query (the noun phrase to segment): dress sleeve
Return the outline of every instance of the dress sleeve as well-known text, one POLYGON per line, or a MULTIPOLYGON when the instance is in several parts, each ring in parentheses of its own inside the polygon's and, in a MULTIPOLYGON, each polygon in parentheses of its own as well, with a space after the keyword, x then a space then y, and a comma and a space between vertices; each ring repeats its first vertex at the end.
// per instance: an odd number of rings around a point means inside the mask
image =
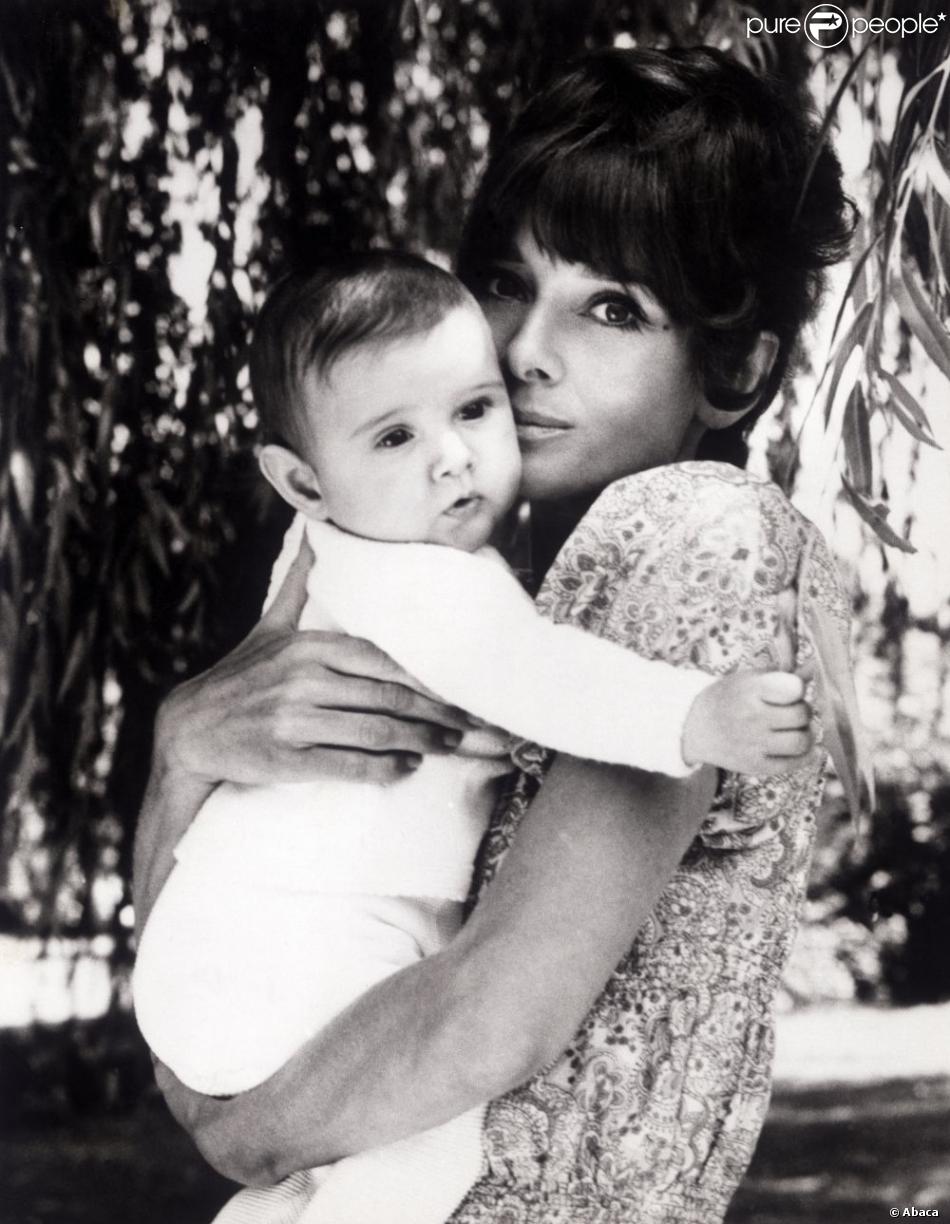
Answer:
POLYGON ((317 560, 313 576, 314 589, 335 621, 347 632, 370 639, 438 696, 521 737, 573 755, 678 775, 692 772, 681 755, 682 726, 697 695, 712 682, 708 674, 693 667, 672 668, 664 662, 643 659, 567 624, 555 625, 542 618, 501 559, 426 544, 386 544, 347 536, 322 527, 310 534, 317 560))
MULTIPOLYGON (((848 618, 833 565, 819 533, 790 504, 778 488, 725 464, 698 462, 661 467, 616 482, 601 495, 559 555, 538 597, 539 608, 557 622, 574 624, 645 656, 719 675, 741 668, 767 669, 797 667, 810 655, 810 644, 802 631, 801 594, 805 589, 828 609, 846 634, 848 618)), ((813 763, 789 774, 767 778, 723 774, 719 794, 700 835, 709 848, 736 849, 774 836, 786 805, 820 785, 820 768, 813 763)))

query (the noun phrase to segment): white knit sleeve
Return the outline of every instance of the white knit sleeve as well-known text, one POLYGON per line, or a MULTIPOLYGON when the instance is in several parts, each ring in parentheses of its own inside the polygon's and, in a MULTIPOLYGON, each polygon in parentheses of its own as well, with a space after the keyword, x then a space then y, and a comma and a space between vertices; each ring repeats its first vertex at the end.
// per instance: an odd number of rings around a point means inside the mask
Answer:
POLYGON ((681 776, 691 772, 681 753, 683 725, 696 696, 714 680, 707 673, 649 660, 574 627, 543 620, 506 567, 488 558, 434 545, 378 543, 349 536, 320 524, 308 524, 317 561, 312 578, 329 613, 348 632, 371 640, 432 691, 474 715, 522 737, 573 755, 681 776))

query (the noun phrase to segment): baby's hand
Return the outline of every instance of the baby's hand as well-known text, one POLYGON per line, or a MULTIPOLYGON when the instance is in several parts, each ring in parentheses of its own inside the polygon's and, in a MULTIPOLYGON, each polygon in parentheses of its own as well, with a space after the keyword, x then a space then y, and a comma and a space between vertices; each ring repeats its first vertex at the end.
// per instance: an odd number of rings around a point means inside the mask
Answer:
POLYGON ((802 767, 814 744, 810 707, 804 699, 804 680, 793 673, 741 671, 724 676, 701 692, 690 709, 683 731, 683 758, 689 764, 706 763, 731 771, 761 776, 788 772, 802 767))

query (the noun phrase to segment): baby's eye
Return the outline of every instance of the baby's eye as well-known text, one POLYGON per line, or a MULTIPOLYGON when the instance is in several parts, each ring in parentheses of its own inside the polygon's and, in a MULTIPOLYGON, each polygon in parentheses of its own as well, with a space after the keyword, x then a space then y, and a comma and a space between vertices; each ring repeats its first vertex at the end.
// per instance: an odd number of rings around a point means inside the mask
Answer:
POLYGON ((482 419, 492 406, 492 400, 488 397, 481 397, 463 405, 459 410, 460 419, 464 421, 474 421, 482 419))
POLYGON ((389 430, 378 439, 376 446, 380 448, 393 449, 404 445, 411 440, 412 434, 406 427, 396 427, 389 430))
POLYGON ((484 284, 485 295, 500 301, 525 301, 528 296, 528 290, 521 278, 511 271, 496 268, 486 278, 484 284))
POLYGON ((589 315, 601 324, 612 327, 624 329, 636 329, 646 322, 645 314, 639 304, 634 299, 621 295, 612 295, 593 302, 588 309, 589 315))

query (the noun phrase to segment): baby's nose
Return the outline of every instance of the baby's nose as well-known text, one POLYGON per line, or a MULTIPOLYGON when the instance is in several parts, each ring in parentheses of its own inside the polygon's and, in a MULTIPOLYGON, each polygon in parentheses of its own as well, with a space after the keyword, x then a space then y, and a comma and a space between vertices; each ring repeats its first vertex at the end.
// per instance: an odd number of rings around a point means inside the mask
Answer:
POLYGON ((438 479, 459 474, 472 466, 473 458, 471 449, 457 431, 448 431, 442 436, 433 466, 433 478, 438 479))

